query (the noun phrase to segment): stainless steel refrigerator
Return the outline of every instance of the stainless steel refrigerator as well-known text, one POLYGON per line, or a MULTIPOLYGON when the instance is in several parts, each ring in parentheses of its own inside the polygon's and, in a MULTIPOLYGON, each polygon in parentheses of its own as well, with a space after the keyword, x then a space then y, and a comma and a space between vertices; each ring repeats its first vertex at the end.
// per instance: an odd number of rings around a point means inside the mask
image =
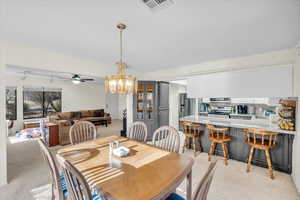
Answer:
MULTIPOLYGON (((195 111, 195 99, 193 99, 187 98, 187 94, 185 93, 180 93, 179 96, 179 119, 186 116, 193 115, 195 111)), ((179 127, 181 131, 182 129, 181 125, 180 124, 179 127)))

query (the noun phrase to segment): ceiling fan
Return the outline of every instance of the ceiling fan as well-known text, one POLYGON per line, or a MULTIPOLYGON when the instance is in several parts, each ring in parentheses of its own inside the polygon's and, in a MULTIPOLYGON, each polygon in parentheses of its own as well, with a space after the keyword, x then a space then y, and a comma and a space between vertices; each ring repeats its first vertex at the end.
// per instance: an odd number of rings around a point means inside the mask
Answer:
POLYGON ((81 82, 94 81, 94 79, 90 78, 81 78, 78 74, 74 74, 72 77, 72 83, 76 85, 80 84, 81 82))

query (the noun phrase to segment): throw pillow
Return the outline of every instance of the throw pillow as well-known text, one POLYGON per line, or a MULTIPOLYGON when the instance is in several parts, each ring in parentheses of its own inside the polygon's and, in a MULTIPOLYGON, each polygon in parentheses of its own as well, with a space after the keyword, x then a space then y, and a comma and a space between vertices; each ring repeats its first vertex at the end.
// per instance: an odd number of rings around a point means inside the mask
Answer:
POLYGON ((81 112, 72 112, 72 119, 80 119, 81 117, 81 112))
POLYGON ((100 110, 95 110, 95 117, 104 117, 104 109, 98 109, 100 110))

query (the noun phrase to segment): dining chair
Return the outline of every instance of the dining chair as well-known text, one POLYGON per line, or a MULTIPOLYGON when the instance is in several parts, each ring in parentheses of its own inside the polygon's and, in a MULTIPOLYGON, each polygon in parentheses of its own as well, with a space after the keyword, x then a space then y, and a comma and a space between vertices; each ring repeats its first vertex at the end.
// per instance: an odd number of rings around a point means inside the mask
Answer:
POLYGON ((87 141, 96 139, 96 135, 97 133, 95 125, 90 122, 86 121, 78 121, 71 127, 69 132, 70 140, 71 144, 73 145, 87 141))
POLYGON ((142 142, 146 142, 147 138, 147 127, 145 123, 140 121, 136 121, 135 123, 134 121, 130 128, 128 135, 128 138, 136 140, 142 142))
MULTIPOLYGON (((198 185, 195 191, 194 191, 192 200, 206 200, 214 175, 216 168, 217 159, 216 161, 211 162, 208 168, 208 169, 198 185)), ((173 193, 169 196, 168 196, 166 200, 184 200, 186 199, 175 193, 173 193)))
POLYGON ((54 159, 54 158, 50 152, 46 145, 42 139, 38 139, 38 142, 44 159, 47 163, 48 164, 52 180, 52 200, 61 200, 66 199, 67 194, 67 190, 65 182, 64 177, 59 174, 59 171, 54 159))
POLYGON ((168 126, 162 126, 155 131, 153 136, 152 143, 153 145, 165 150, 169 151, 176 152, 178 153, 180 148, 180 136, 178 132, 175 128, 168 126))
POLYGON ((102 197, 100 193, 102 192, 94 190, 92 194, 92 192, 89 185, 85 179, 82 175, 70 162, 65 159, 59 154, 56 155, 58 162, 62 168, 63 172, 65 178, 67 183, 67 187, 69 194, 69 199, 72 200, 107 200, 107 198, 102 197))

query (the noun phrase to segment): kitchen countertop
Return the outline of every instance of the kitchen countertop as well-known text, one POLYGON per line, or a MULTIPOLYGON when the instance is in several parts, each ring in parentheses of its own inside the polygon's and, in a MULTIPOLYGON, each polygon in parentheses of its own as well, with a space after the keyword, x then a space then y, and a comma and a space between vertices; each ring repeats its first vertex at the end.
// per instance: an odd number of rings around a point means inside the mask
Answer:
POLYGON ((180 117, 180 121, 188 121, 196 123, 204 124, 208 124, 228 127, 239 128, 243 129, 244 128, 249 128, 258 129, 276 132, 286 134, 290 134, 295 135, 297 131, 292 131, 284 130, 280 129, 277 124, 270 124, 268 121, 264 120, 265 121, 259 120, 251 120, 231 119, 227 119, 214 117, 198 116, 190 115, 192 116, 188 116, 181 118, 180 117))

